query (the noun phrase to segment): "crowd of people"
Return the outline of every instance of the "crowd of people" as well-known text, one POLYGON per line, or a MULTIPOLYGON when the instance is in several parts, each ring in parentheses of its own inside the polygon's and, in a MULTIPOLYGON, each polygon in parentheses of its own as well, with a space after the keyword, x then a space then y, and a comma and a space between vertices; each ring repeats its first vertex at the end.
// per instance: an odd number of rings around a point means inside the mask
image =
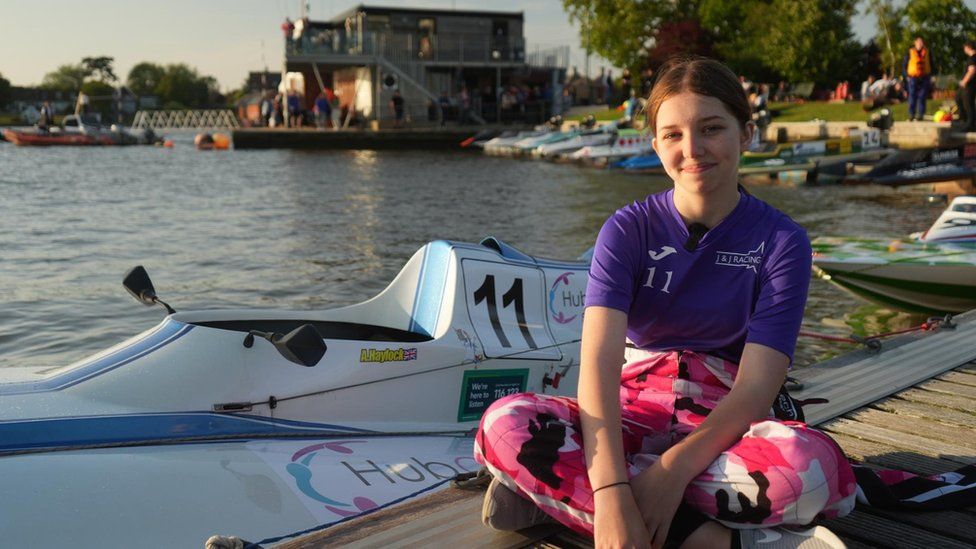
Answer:
POLYGON ((271 128, 282 127, 301 127, 307 123, 313 123, 318 129, 337 128, 339 124, 337 119, 338 109, 338 103, 336 95, 330 88, 326 88, 316 96, 311 111, 307 111, 304 95, 295 90, 279 93, 265 92, 260 101, 258 125, 271 128))
POLYGON ((640 77, 639 88, 635 89, 635 83, 629 70, 624 69, 619 78, 615 78, 612 71, 606 68, 601 68, 599 74, 592 78, 588 78, 573 67, 563 88, 563 104, 565 108, 581 105, 620 105, 629 99, 631 89, 642 98, 647 96, 653 83, 653 69, 645 68, 640 77))
POLYGON ((521 83, 498 87, 486 86, 480 89, 469 89, 466 85, 462 85, 459 91, 452 96, 446 91, 442 91, 436 102, 428 102, 428 120, 438 120, 438 108, 442 114, 441 124, 445 126, 447 122, 456 122, 462 125, 474 123, 479 119, 491 122, 496 121, 506 123, 517 121, 540 121, 545 118, 546 105, 551 105, 553 98, 552 88, 547 84, 535 84, 521 83))
MULTIPOLYGON (((859 100, 866 112, 885 106, 903 103, 907 104, 909 121, 923 120, 926 114, 926 100, 932 97, 935 91, 935 75, 937 65, 922 36, 917 36, 905 55, 899 68, 901 74, 886 72, 868 74, 858 89, 850 88, 847 81, 839 82, 833 91, 814 96, 838 101, 859 100)), ((967 40, 961 48, 966 59, 964 76, 957 83, 955 100, 958 111, 957 124, 966 131, 976 131, 976 43, 967 40)), ((802 98, 802 94, 796 92, 797 88, 781 80, 775 90, 770 91, 769 85, 752 83, 743 75, 739 79, 755 111, 766 108, 767 102, 786 102, 802 98)))

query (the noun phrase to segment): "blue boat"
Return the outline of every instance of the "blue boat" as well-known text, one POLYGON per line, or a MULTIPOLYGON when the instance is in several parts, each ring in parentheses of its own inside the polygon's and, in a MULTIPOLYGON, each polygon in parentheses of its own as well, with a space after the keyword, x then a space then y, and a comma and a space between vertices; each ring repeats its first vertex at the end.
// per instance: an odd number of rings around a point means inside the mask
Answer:
POLYGON ((661 169, 663 166, 658 154, 653 153, 631 157, 612 163, 611 168, 618 168, 630 170, 638 170, 661 169))

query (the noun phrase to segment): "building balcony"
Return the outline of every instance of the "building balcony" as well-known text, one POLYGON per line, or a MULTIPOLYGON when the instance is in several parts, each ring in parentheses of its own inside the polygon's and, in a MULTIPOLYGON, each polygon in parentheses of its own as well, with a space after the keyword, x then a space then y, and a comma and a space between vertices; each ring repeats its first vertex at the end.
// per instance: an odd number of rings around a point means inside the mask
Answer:
MULTIPOLYGON (((524 39, 504 36, 497 37, 455 34, 442 34, 431 36, 419 36, 415 34, 381 32, 349 33, 342 29, 327 29, 319 30, 314 27, 300 37, 286 41, 286 57, 288 61, 313 58, 328 62, 337 62, 345 64, 356 64, 370 57, 381 56, 396 63, 419 63, 429 65, 526 65, 528 60, 524 39)), ((542 59, 554 62, 559 56, 550 56, 542 59)))

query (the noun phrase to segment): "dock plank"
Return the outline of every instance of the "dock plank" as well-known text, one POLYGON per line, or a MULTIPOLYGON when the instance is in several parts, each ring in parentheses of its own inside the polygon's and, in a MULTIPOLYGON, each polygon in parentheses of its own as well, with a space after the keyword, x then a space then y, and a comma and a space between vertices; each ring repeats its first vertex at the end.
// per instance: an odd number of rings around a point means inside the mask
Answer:
POLYGON ((918 384, 917 387, 923 389, 948 395, 964 397, 970 399, 976 399, 976 387, 954 383, 937 379, 932 379, 918 384))
POLYGON ((830 432, 842 433, 853 437, 885 443, 900 449, 910 451, 929 456, 938 457, 963 465, 976 463, 976 457, 972 450, 960 445, 938 441, 912 434, 897 431, 844 418, 837 418, 820 427, 830 432))
POLYGON ((961 371, 957 368, 956 370, 945 373, 935 377, 935 379, 949 382, 976 388, 976 373, 969 373, 961 371))
POLYGON ((902 549, 932 549, 936 548, 945 549, 972 549, 972 542, 964 542, 920 529, 900 521, 856 510, 848 516, 823 522, 825 525, 839 535, 885 547, 896 547, 902 549))
POLYGON ((976 543, 976 511, 938 511, 919 513, 898 512, 874 508, 866 507, 862 508, 866 513, 894 520, 905 524, 909 524, 939 535, 969 543, 976 543))
POLYGON ((904 415, 971 429, 976 429, 976 413, 969 413, 954 409, 927 404, 900 398, 900 394, 874 403, 870 406, 878 409, 900 415, 904 415))
POLYGON ((940 407, 951 408, 963 412, 973 413, 974 408, 974 404, 973 400, 965 397, 931 391, 918 388, 912 388, 898 394, 899 398, 940 407))
POLYGON ((831 436, 841 447, 848 457, 868 465, 874 465, 885 468, 904 470, 919 474, 935 474, 959 468, 959 463, 942 459, 937 457, 925 456, 912 452, 907 452, 897 447, 863 439, 841 433, 830 432, 831 436))
POLYGON ((422 531, 430 531, 436 528, 442 535, 433 540, 440 546, 442 541, 449 541, 458 547, 481 547, 504 548, 523 547, 532 542, 552 535, 553 527, 543 527, 516 532, 501 532, 485 528, 480 521, 480 507, 483 500, 484 490, 465 490, 450 488, 429 495, 316 532, 312 532, 276 545, 276 549, 305 549, 335 547, 401 547, 400 540, 409 537, 427 538, 422 531))
POLYGON ((922 419, 901 414, 896 414, 868 407, 848 413, 843 417, 865 424, 910 435, 923 434, 925 439, 947 443, 966 450, 970 453, 976 453, 976 436, 962 436, 959 426, 949 425, 926 419, 922 419))

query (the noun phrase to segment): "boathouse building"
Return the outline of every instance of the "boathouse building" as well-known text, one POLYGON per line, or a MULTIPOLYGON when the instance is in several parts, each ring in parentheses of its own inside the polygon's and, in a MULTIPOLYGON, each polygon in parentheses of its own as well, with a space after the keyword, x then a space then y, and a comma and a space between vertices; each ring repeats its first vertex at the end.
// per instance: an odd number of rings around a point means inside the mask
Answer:
POLYGON ((529 51, 523 38, 524 18, 522 12, 460 11, 378 7, 360 5, 326 21, 296 20, 294 34, 285 37, 284 87, 303 93, 308 107, 323 88, 334 89, 342 112, 341 124, 360 122, 375 127, 392 125, 394 114, 389 102, 397 89, 405 100, 406 117, 411 125, 438 124, 444 119, 481 123, 520 121, 537 123, 560 111, 559 100, 568 62, 569 47, 529 51))

